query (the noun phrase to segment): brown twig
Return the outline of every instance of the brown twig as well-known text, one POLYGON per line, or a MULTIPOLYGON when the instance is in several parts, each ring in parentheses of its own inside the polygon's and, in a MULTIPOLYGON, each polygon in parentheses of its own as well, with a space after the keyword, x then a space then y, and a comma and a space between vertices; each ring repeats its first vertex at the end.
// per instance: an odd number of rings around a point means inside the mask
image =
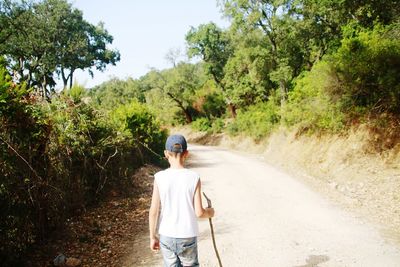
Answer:
MULTIPOLYGON (((214 250, 216 254, 216 256, 218 260, 219 266, 222 267, 222 264, 216 244, 214 230, 211 217, 210 219, 209 217, 209 222, 211 231, 212 239, 214 250)), ((203 194, 207 201, 208 207, 209 208, 213 207, 212 206, 211 200, 207 197, 205 193, 203 191, 203 194)))
POLYGON ((19 154, 17 150, 6 141, 2 138, 0 136, 0 140, 4 143, 19 157, 28 167, 35 175, 36 176, 42 181, 43 181, 43 179, 29 163, 24 157, 19 154))
MULTIPOLYGON (((63 193, 61 190, 54 186, 47 183, 37 172, 31 165, 14 147, 1 137, 0 136, 0 141, 1 141, 7 145, 21 160, 25 163, 35 176, 39 179, 39 183, 42 185, 48 186, 50 188, 54 189, 54 190, 59 192, 59 193, 62 198, 63 193)), ((28 194, 33 205, 35 203, 31 194, 31 189, 37 186, 30 186, 32 187, 28 188, 28 194)))

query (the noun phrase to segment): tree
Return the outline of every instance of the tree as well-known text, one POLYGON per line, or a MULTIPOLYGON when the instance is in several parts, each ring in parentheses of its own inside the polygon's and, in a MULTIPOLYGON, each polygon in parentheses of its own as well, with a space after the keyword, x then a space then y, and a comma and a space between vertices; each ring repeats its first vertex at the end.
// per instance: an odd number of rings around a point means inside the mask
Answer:
POLYGON ((115 78, 112 79, 92 88, 88 93, 95 103, 99 105, 103 109, 107 110, 111 110, 120 105, 131 103, 132 99, 136 99, 140 102, 145 102, 145 97, 141 87, 140 81, 129 78, 125 80, 122 80, 115 78))
POLYGON ((68 27, 68 33, 64 36, 68 39, 64 40, 64 45, 60 46, 59 63, 57 72, 60 73, 64 83, 64 88, 66 88, 69 80, 69 87, 71 87, 75 70, 79 69, 83 70, 88 69, 89 73, 93 76, 92 67, 94 67, 98 70, 103 71, 109 63, 110 64, 115 65, 120 59, 120 53, 116 50, 107 49, 107 44, 112 44, 113 38, 104 27, 104 23, 100 23, 96 26, 90 24, 84 21, 81 14, 79 15, 76 27, 72 24, 74 20, 70 20, 72 26, 64 25, 68 27))
POLYGON ((181 62, 173 68, 161 71, 156 70, 152 70, 142 78, 142 81, 145 91, 151 91, 155 90, 159 91, 176 105, 184 115, 186 123, 191 123, 193 120, 193 110, 192 106, 195 99, 195 91, 203 85, 204 81, 200 65, 181 62))
POLYGON ((265 101, 268 97, 269 91, 273 88, 273 84, 267 75, 272 69, 272 63, 268 48, 266 46, 265 38, 259 30, 254 30, 252 31, 248 31, 244 34, 236 31, 232 32, 232 36, 231 38, 234 43, 234 52, 224 67, 224 71, 225 75, 223 81, 224 87, 227 95, 229 95, 232 102, 236 107, 241 108, 248 106, 261 101, 265 101))
POLYGON ((271 64, 270 72, 281 73, 278 75, 272 75, 272 81, 277 82, 281 90, 282 102, 285 101, 288 90, 288 83, 293 76, 288 74, 300 73, 304 65, 305 50, 302 46, 307 42, 301 42, 300 33, 296 27, 296 18, 292 16, 290 12, 293 8, 293 1, 287 0, 271 0, 257 1, 227 0, 221 2, 225 14, 233 20, 233 27, 238 32, 246 33, 255 29, 261 30, 264 34, 266 44, 263 46, 269 51, 263 55, 267 57, 271 64))
POLYGON ((353 0, 346 0, 342 5, 342 10, 347 10, 344 14, 348 13, 348 19, 354 19, 362 26, 370 28, 374 28, 373 27, 377 21, 378 22, 384 25, 387 25, 397 21, 400 13, 400 4, 398 0, 382 0, 378 1, 374 0, 365 0, 361 1, 353 0))
POLYGON ((168 77, 166 86, 164 87, 164 91, 168 97, 169 97, 180 107, 184 114, 186 119, 187 124, 193 122, 193 116, 191 113, 192 106, 195 98, 195 91, 200 88, 203 82, 201 78, 201 70, 198 65, 185 63, 179 63, 176 67, 170 70, 170 73, 166 73, 167 77, 168 77))
MULTIPOLYGON (((196 28, 192 27, 185 37, 189 48, 188 53, 189 57, 199 56, 205 63, 206 73, 211 76, 218 87, 224 92, 225 90, 223 82, 223 79, 225 75, 224 68, 233 52, 228 36, 214 23, 207 24, 203 24, 196 28)), ((229 96, 224 93, 225 98, 232 115, 234 118, 236 115, 236 108, 229 96)))
POLYGON ((95 26, 85 21, 82 16, 82 12, 74 8, 65 0, 46 0, 39 2, 15 2, 7 0, 0 6, 0 20, 1 24, 0 38, 5 41, 0 45, 0 53, 4 55, 9 62, 8 66, 14 77, 19 82, 26 81, 28 85, 37 88, 44 96, 48 96, 48 88, 52 89, 55 85, 54 74, 61 75, 65 86, 72 85, 74 70, 79 69, 89 69, 90 73, 92 66, 101 71, 109 64, 115 64, 120 58, 118 51, 108 49, 107 45, 112 43, 112 36, 107 33, 102 24, 95 26))
POLYGON ((385 26, 397 20, 400 12, 400 6, 397 0, 386 0, 382 1, 368 0, 359 1, 355 0, 330 1, 324 0, 296 0, 291 3, 289 14, 296 19, 296 26, 308 39, 301 38, 308 41, 308 51, 310 51, 311 59, 308 69, 311 69, 312 63, 321 59, 324 54, 335 52, 341 45, 340 41, 342 38, 342 28, 349 23, 353 23, 358 26, 365 27, 372 29, 375 23, 379 22, 385 26))
POLYGON ((1 15, 4 26, 2 33, 4 41, 0 46, 1 54, 5 55, 10 67, 10 71, 18 82, 26 81, 28 87, 33 86, 41 87, 42 83, 49 83, 52 78, 52 73, 55 69, 55 65, 50 63, 48 55, 55 53, 49 52, 54 49, 47 41, 51 32, 44 29, 46 16, 44 16, 39 12, 35 15, 33 4, 24 2, 20 3, 15 3, 7 0, 2 6, 1 15))
POLYGON ((165 56, 166 61, 169 63, 171 63, 173 67, 176 67, 180 60, 179 60, 183 55, 182 50, 181 52, 180 48, 170 48, 165 56))

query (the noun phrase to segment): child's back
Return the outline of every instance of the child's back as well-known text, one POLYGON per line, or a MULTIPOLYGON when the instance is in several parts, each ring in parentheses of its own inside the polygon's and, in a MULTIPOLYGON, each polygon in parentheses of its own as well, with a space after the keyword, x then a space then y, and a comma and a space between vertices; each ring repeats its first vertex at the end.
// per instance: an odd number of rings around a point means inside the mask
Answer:
POLYGON ((183 164, 188 155, 186 139, 180 135, 173 135, 168 137, 164 153, 170 164, 170 168, 155 174, 155 180, 153 190, 152 201, 149 213, 150 247, 153 251, 161 248, 164 260, 164 266, 198 266, 197 245, 198 226, 196 217, 205 218, 213 217, 215 211, 211 208, 203 209, 201 197, 201 184, 199 176, 196 172, 186 169, 183 164), (157 236, 156 229, 159 221, 159 231, 160 237, 157 236))
POLYGON ((170 168, 155 174, 155 181, 157 184, 159 192, 161 204, 161 208, 159 234, 161 235, 178 238, 194 237, 198 235, 197 217, 196 216, 193 202, 194 196, 199 179, 199 175, 193 171, 185 168, 170 168))

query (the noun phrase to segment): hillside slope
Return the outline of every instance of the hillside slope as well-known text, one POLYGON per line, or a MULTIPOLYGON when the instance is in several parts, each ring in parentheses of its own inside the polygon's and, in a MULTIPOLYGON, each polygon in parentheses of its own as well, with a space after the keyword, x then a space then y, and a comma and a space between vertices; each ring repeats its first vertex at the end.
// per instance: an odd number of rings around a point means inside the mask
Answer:
POLYGON ((368 221, 377 225, 386 238, 400 243, 400 145, 381 153, 374 153, 370 148, 374 138, 363 127, 343 135, 309 136, 303 135, 298 136, 295 132, 279 131, 272 134, 268 140, 257 144, 248 138, 240 137, 232 138, 222 134, 218 135, 210 135, 203 133, 196 133, 187 128, 178 130, 188 136, 191 142, 203 144, 216 145, 254 154, 276 167, 281 168, 286 172, 303 181, 329 199, 342 207, 363 217, 368 221))

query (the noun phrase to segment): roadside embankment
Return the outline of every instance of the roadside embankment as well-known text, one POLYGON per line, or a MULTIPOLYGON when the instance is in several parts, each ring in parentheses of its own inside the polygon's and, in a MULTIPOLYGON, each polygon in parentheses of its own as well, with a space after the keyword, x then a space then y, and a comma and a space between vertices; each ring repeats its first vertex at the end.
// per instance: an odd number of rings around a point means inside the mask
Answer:
POLYGON ((374 136, 363 127, 350 131, 345 135, 334 134, 318 136, 312 135, 298 135, 294 132, 289 132, 282 130, 274 132, 268 139, 260 143, 256 143, 247 137, 232 137, 222 134, 211 134, 195 132, 188 128, 174 129, 185 134, 190 142, 224 147, 254 154, 273 165, 300 179, 314 189, 337 204, 370 222, 376 224, 381 230, 385 237, 400 243, 400 143, 388 150, 377 152, 373 149, 374 143, 374 136))

